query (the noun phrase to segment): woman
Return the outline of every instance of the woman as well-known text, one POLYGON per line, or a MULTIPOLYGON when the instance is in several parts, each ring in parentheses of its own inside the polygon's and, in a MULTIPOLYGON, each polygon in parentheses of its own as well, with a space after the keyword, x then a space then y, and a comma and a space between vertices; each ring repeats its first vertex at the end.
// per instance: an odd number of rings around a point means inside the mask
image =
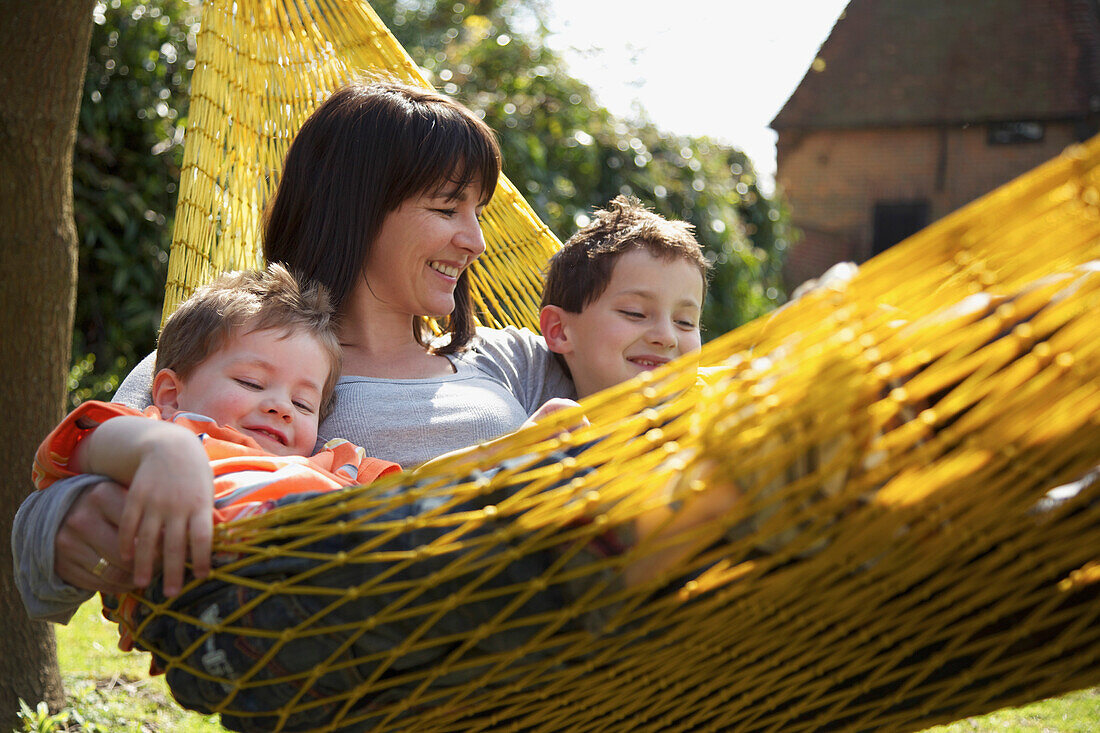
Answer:
MULTIPOLYGON (((338 436, 364 446, 368 454, 408 466, 516 429, 549 398, 572 396, 572 386, 536 334, 516 329, 474 329, 467 269, 486 250, 477 219, 495 188, 500 169, 500 154, 493 132, 466 108, 441 95, 393 83, 352 84, 336 92, 308 119, 289 150, 279 188, 268 209, 264 230, 265 257, 329 287, 340 317, 344 363, 334 411, 321 425, 320 441, 338 436), (425 317, 447 317, 444 337, 432 340, 425 317)), ((32 495, 21 505, 13 530, 17 583, 31 616, 65 622, 92 591, 123 592, 131 588, 130 569, 119 557, 117 531, 125 489, 90 477, 78 477, 32 495)), ((120 388, 115 399, 139 408, 148 404, 152 357, 139 364, 120 388)))

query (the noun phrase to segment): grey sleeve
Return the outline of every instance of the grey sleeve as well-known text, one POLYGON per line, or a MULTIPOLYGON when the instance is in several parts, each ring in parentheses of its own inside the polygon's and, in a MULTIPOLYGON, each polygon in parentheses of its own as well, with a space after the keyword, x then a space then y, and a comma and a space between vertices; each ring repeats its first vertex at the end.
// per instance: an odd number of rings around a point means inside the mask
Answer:
POLYGON ((474 348, 480 356, 477 360, 480 368, 493 372, 506 383, 512 393, 530 416, 549 399, 556 397, 575 398, 575 389, 570 378, 546 345, 542 337, 527 329, 519 329, 510 326, 504 329, 478 328, 474 348))
POLYGON ((121 403, 138 410, 143 410, 152 404, 151 390, 154 373, 156 354, 155 350, 147 356, 133 368, 119 387, 114 396, 113 401, 121 403))
POLYGON ((67 623, 82 602, 92 597, 95 593, 66 584, 54 574, 54 544, 61 520, 77 497, 87 488, 101 480, 99 476, 82 475, 58 481, 47 490, 35 491, 25 499, 16 514, 12 529, 11 542, 16 584, 28 614, 33 619, 67 623))
MULTIPOLYGON (((67 623, 82 602, 91 597, 94 593, 65 584, 54 572, 54 556, 56 535, 68 510, 84 490, 102 480, 100 476, 82 475, 57 481, 45 491, 33 491, 22 503, 14 520, 11 540, 16 583, 27 612, 32 618, 67 623)), ((114 399, 137 409, 143 409, 151 404, 151 389, 155 352, 141 361, 128 375, 116 393, 114 399)))

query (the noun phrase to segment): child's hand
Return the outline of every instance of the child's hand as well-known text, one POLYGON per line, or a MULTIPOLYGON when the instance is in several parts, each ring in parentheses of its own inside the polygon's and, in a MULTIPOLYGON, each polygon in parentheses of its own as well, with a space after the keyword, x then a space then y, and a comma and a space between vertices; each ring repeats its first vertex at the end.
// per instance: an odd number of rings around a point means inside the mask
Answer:
MULTIPOLYGON (((538 423, 546 419, 557 412, 579 406, 576 401, 564 398, 552 398, 545 403, 522 424, 521 429, 538 423)), ((582 415, 580 420, 574 425, 567 429, 571 431, 582 427, 586 427, 590 424, 586 416, 582 415)))
POLYGON ((159 549, 163 571, 163 589, 166 596, 176 595, 182 587, 185 563, 189 549, 195 577, 204 578, 210 570, 213 502, 213 476, 208 459, 198 438, 187 429, 168 423, 160 423, 155 435, 150 435, 141 447, 141 458, 133 477, 119 526, 120 554, 125 561, 133 561, 135 585, 145 588, 150 582, 159 549))

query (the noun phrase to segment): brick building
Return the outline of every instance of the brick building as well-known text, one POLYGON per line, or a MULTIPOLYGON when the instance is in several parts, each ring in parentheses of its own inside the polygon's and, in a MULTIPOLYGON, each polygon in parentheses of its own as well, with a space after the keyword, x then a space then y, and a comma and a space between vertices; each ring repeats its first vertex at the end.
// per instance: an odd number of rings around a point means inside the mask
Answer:
POLYGON ((1097 132, 1100 108, 1100 2, 1096 0, 851 0, 801 83, 770 126, 777 131, 777 180, 790 201, 793 221, 804 237, 789 253, 786 276, 792 285, 819 274, 836 261, 863 261, 928 224, 1097 132))

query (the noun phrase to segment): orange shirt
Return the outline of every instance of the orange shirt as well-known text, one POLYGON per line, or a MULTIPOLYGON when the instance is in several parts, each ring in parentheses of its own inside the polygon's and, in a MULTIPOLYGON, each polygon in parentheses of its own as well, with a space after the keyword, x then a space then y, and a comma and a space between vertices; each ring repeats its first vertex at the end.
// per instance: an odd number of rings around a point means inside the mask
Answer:
MULTIPOLYGON (((221 523, 264 511, 275 501, 288 495, 331 490, 370 483, 381 476, 402 470, 398 464, 367 457, 363 449, 341 439, 331 440, 314 456, 273 456, 264 452, 252 438, 195 413, 177 413, 171 421, 189 429, 201 439, 214 475, 215 497, 215 523, 221 523)), ((68 466, 78 442, 107 419, 119 416, 144 416, 154 419, 162 419, 157 407, 149 407, 143 413, 121 404, 90 401, 80 406, 66 417, 41 444, 35 456, 32 477, 37 488, 44 489, 59 479, 76 475, 68 466)))

